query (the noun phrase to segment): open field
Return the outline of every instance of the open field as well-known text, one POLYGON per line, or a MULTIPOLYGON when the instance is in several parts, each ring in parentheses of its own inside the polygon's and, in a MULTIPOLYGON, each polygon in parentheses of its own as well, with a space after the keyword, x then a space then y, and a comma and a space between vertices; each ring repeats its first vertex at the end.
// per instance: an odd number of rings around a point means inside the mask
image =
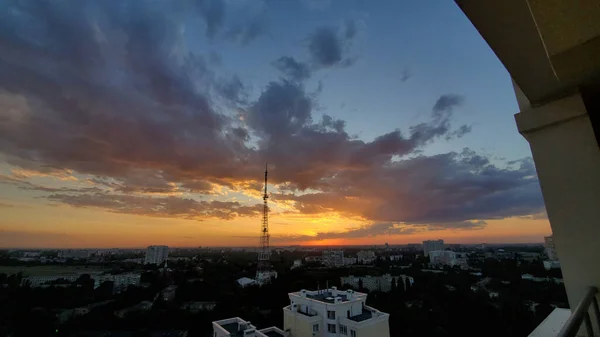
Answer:
POLYGON ((93 274, 100 273, 106 270, 106 268, 98 267, 89 267, 87 268, 83 266, 63 266, 52 265, 48 266, 34 266, 30 267, 24 266, 0 266, 0 273, 11 274, 22 272, 24 276, 41 276, 64 275, 93 274))

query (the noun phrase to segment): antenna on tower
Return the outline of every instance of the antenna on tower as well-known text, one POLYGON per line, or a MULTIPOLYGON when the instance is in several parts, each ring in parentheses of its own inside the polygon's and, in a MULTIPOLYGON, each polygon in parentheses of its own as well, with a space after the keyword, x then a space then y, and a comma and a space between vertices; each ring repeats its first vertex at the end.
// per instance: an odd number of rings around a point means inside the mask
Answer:
POLYGON ((268 214, 269 210, 268 205, 267 180, 268 174, 268 164, 265 162, 265 179, 264 184, 263 207, 263 215, 259 247, 258 260, 256 279, 257 283, 261 284, 267 282, 269 282, 272 275, 273 274, 270 269, 270 253, 269 239, 270 237, 268 227, 268 214))

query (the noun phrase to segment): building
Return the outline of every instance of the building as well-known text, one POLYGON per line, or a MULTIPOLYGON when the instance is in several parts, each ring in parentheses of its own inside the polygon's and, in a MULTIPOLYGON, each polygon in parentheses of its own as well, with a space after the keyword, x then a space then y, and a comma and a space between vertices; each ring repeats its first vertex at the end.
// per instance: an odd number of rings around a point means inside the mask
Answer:
POLYGON ((329 336, 339 336, 362 337, 372 336, 385 337, 389 336, 389 314, 381 312, 376 309, 366 305, 367 294, 356 292, 351 290, 341 291, 335 287, 319 291, 311 291, 303 290, 289 294, 290 302, 289 306, 284 307, 284 330, 290 333, 290 337, 329 336))
POLYGON ((284 314, 284 330, 274 327, 261 329, 238 317, 230 318, 213 322, 213 337, 331 337, 335 336, 366 337, 374 336, 379 337, 389 337, 389 314, 381 312, 376 309, 366 305, 367 294, 356 292, 351 290, 341 291, 335 287, 328 289, 313 291, 302 290, 298 292, 289 293, 290 305, 283 308, 284 314))
POLYGON ((376 254, 372 251, 359 251, 357 254, 357 259, 359 264, 370 264, 374 263, 376 259, 376 254))
POLYGON ((429 252, 430 264, 437 267, 444 266, 448 266, 452 267, 457 266, 464 266, 466 263, 466 258, 463 257, 462 254, 451 251, 443 250, 438 250, 429 252))
POLYGON ((21 286, 28 285, 33 288, 37 287, 41 287, 59 281, 63 281, 69 283, 76 281, 81 275, 58 275, 54 276, 33 276, 22 279, 21 286))
POLYGON ((544 260, 543 263, 545 270, 555 269, 559 269, 561 268, 560 261, 556 260, 544 260))
POLYGON ((169 251, 168 246, 148 246, 146 252, 144 264, 151 264, 160 265, 168 259, 168 255, 169 251))
POLYGON ((238 278, 237 282, 242 288, 253 285, 255 285, 257 284, 255 280, 247 277, 243 277, 239 279, 238 278))
POLYGON ((190 311, 192 313, 197 313, 203 311, 213 311, 217 305, 216 302, 212 301, 189 301, 191 302, 186 302, 181 305, 180 307, 181 309, 190 311))
POLYGON ((341 284, 353 287, 353 288, 358 289, 361 281, 362 281, 362 287, 370 291, 377 291, 388 292, 392 290, 392 284, 394 281, 397 287, 401 287, 406 290, 406 285, 412 286, 414 283, 414 278, 406 275, 392 276, 390 274, 386 274, 381 276, 371 276, 359 277, 351 275, 347 277, 341 277, 341 284))
POLYGON ((298 268, 302 266, 302 260, 300 259, 296 259, 298 260, 294 260, 292 265, 290 269, 293 269, 298 268))
POLYGON ((352 265, 357 264, 358 260, 356 257, 344 257, 344 265, 352 265))
POLYGON ((277 327, 271 327, 259 330, 249 321, 246 321, 238 317, 236 317, 212 322, 213 328, 213 336, 216 337, 287 337, 292 337, 277 327))
POLYGON ((545 252, 547 257, 549 261, 554 261, 558 260, 552 236, 547 236, 545 237, 544 238, 544 244, 545 252))
POLYGON ((103 283, 109 281, 113 282, 116 291, 121 289, 125 289, 130 286, 139 286, 141 277, 141 274, 127 273, 126 274, 108 275, 92 275, 91 277, 95 283, 94 287, 99 287, 103 283))
POLYGON ((322 254, 322 264, 328 267, 341 267, 345 265, 344 257, 344 253, 343 250, 324 250, 322 254))
POLYGON ((429 256, 429 252, 434 251, 440 251, 445 249, 444 242, 444 241, 440 239, 441 240, 429 240, 423 241, 423 246, 424 256, 427 257, 429 256))

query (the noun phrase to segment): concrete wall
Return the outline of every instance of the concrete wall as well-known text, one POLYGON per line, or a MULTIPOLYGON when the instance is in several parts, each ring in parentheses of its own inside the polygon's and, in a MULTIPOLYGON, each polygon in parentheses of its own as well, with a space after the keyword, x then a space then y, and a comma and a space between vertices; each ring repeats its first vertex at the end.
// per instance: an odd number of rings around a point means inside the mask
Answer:
POLYGON ((326 328, 323 324, 319 322, 322 318, 316 317, 317 321, 311 319, 300 314, 294 314, 294 313, 284 309, 284 331, 287 331, 289 328, 290 337, 311 337, 313 332, 313 324, 319 324, 319 332, 316 333, 315 336, 323 336, 323 333, 326 328))
POLYGON ((598 268, 600 227, 600 150, 582 98, 579 93, 568 97, 554 101, 543 106, 523 111, 515 116, 519 130, 530 144, 553 233, 554 246, 561 262, 568 297, 571 308, 576 306, 588 286, 600 287, 600 268, 598 268))

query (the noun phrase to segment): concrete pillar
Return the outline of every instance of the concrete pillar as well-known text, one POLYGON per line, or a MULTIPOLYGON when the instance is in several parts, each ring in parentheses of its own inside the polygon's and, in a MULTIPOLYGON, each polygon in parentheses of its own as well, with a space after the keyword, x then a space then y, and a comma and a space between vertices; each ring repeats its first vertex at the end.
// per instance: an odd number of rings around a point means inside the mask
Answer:
POLYGON ((587 286, 595 286, 600 289, 600 150, 584 100, 579 92, 538 107, 527 107, 527 103, 521 105, 522 111, 515 116, 519 131, 529 142, 538 174, 545 203, 553 234, 556 249, 561 265, 570 306, 574 308, 582 297, 587 286))

